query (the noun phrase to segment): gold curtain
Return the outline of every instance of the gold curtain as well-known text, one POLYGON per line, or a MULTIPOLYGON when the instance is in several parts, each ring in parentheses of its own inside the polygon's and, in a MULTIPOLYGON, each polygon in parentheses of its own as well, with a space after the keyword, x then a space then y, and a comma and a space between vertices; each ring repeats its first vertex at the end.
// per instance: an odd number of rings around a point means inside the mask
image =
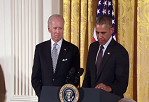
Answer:
POLYGON ((129 54, 129 69, 130 67, 129 74, 129 84, 127 90, 128 91, 124 94, 125 96, 126 97, 133 98, 133 66, 134 52, 133 54, 134 50, 134 4, 135 0, 134 1, 132 0, 127 0, 127 3, 126 0, 118 0, 118 26, 117 24, 118 31, 117 29, 118 37, 118 42, 124 46, 127 50, 129 54))
MULTIPOLYGON (((86 63, 88 51, 88 48, 90 44, 92 41, 93 37, 93 33, 95 20, 94 20, 96 16, 96 12, 93 11, 96 11, 97 7, 98 0, 63 0, 63 16, 65 20, 64 35, 64 39, 68 41, 73 43, 74 44, 79 47, 80 53, 80 67, 85 69, 86 67, 86 63)), ((81 82, 80 80, 81 85, 79 86, 82 86, 82 84, 84 77, 85 72, 81 77, 81 82)))
POLYGON ((137 10, 137 34, 135 34, 137 37, 137 97, 138 95, 137 99, 140 100, 137 102, 149 102, 149 0, 138 0, 137 5, 138 5, 137 10))
MULTIPOLYGON (((124 46, 127 50, 129 54, 130 71, 129 74, 129 84, 127 90, 127 91, 124 95, 125 97, 130 98, 131 98, 138 101, 136 102, 149 102, 149 67, 148 69, 149 63, 149 1, 147 0, 113 0, 115 15, 116 20, 117 24, 117 41, 124 46)), ((85 70, 86 66, 86 62, 88 51, 89 44, 92 43, 94 25, 95 23, 96 12, 98 1, 99 0, 63 0, 63 14, 65 21, 64 35, 64 39, 71 42, 79 47, 80 53, 80 67, 84 68, 85 70)), ((85 75, 81 75, 81 86, 83 81, 85 75)))

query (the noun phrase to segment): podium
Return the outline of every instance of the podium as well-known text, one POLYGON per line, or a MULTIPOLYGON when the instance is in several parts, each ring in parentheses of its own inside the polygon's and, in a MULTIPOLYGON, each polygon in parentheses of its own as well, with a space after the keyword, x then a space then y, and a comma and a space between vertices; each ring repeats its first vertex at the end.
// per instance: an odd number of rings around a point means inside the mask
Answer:
MULTIPOLYGON (((100 89, 90 88, 78 88, 79 92, 79 98, 78 102, 118 102, 118 100, 122 99, 118 96, 113 94, 100 89)), ((40 102, 60 102, 59 96, 59 92, 61 88, 62 87, 47 86, 43 86, 42 89, 40 98, 40 102)))

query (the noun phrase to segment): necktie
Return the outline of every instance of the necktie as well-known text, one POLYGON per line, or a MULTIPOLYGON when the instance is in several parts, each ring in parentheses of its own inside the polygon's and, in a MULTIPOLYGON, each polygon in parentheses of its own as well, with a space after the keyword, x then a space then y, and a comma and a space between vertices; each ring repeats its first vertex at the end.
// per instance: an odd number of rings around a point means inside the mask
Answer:
POLYGON ((58 56, 56 47, 57 43, 55 43, 53 44, 52 57, 53 69, 54 74, 55 73, 56 67, 58 56))
POLYGON ((99 51, 96 63, 97 72, 98 74, 98 70, 100 66, 102 58, 103 52, 103 48, 104 48, 102 44, 100 47, 100 51, 99 51))

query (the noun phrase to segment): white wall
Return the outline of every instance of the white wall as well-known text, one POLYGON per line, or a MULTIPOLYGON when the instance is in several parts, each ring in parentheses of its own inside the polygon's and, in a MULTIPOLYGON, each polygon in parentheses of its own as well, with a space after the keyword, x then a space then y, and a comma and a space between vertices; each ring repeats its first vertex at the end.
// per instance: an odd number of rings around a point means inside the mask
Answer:
POLYGON ((45 40, 49 40, 50 37, 51 39, 51 37, 48 31, 47 27, 48 25, 47 26, 47 21, 49 17, 49 15, 54 14, 61 14, 61 16, 63 11, 61 10, 63 10, 62 7, 63 0, 43 0, 43 34, 44 32, 43 38, 44 42, 45 40))
POLYGON ((0 63, 4 74, 6 89, 6 102, 26 102, 37 101, 37 98, 31 85, 30 80, 31 75, 33 58, 34 54, 34 49, 36 44, 46 40, 50 39, 50 35, 47 29, 47 21, 49 16, 56 13, 61 14, 62 14, 62 0, 0 0, 0 63))

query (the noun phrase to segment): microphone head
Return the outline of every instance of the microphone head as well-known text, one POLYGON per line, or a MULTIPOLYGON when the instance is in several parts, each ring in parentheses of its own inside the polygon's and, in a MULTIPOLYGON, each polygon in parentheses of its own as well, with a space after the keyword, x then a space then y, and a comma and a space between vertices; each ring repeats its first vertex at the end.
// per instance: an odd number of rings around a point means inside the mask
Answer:
POLYGON ((83 68, 80 68, 78 72, 78 76, 81 76, 83 74, 84 70, 83 68))
POLYGON ((71 77, 74 73, 75 75, 75 69, 76 68, 72 67, 69 72, 69 74, 71 77))
POLYGON ((83 74, 84 70, 83 68, 80 68, 77 75, 75 76, 74 85, 77 87, 79 84, 80 80, 80 76, 83 74))
POLYGON ((66 77, 66 81, 64 81, 68 84, 69 83, 73 83, 75 73, 75 69, 76 68, 72 67, 69 72, 69 73, 66 77))

